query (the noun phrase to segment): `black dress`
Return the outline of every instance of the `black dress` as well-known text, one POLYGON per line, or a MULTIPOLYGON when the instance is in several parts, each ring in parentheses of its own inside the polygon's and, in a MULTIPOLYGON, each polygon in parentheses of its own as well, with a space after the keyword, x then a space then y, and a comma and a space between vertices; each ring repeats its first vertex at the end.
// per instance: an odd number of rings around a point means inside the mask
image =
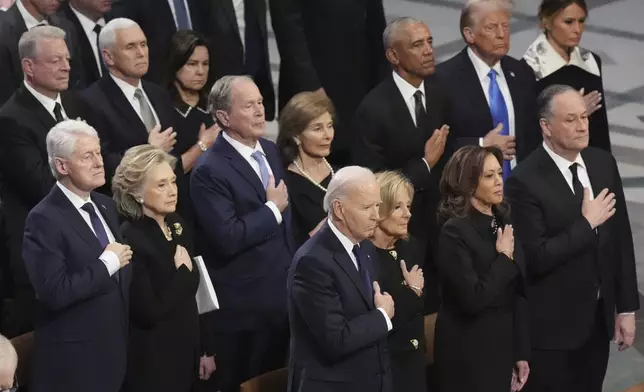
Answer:
POLYGON ((528 360, 529 348, 523 279, 525 272, 520 245, 515 243, 514 261, 496 251, 496 237, 492 227, 492 218, 473 209, 468 218, 450 218, 444 225, 440 236, 437 263, 442 289, 442 306, 438 313, 435 337, 435 351, 439 388, 440 392, 486 392, 509 391, 513 367, 518 360, 528 360))
POLYGON ((424 259, 421 255, 418 245, 414 239, 408 240, 398 240, 393 249, 384 249, 376 248, 378 279, 382 291, 388 292, 393 298, 395 305, 395 314, 392 320, 393 328, 388 337, 387 343, 390 354, 393 382, 393 391, 418 392, 427 392, 426 373, 424 356, 425 344, 423 311, 424 305, 424 295, 419 297, 408 287, 401 284, 404 280, 400 266, 400 261, 404 259, 409 270, 415 265, 423 268, 424 259))
POLYGON ((199 317, 195 297, 199 282, 198 268, 193 264, 192 272, 185 266, 176 269, 174 262, 174 256, 177 244, 185 247, 192 257, 192 240, 183 220, 176 214, 169 214, 165 220, 172 231, 172 241, 167 240, 155 220, 147 217, 123 224, 122 229, 124 237, 133 250, 133 257, 131 263, 133 271, 130 298, 130 336, 127 373, 124 390, 128 392, 161 392, 190 392, 198 376, 198 364, 200 352, 200 332, 199 317))
MULTIPOLYGON (((290 170, 286 170, 284 179, 288 189, 290 205, 292 213, 292 231, 298 248, 309 239, 309 232, 315 228, 327 215, 324 211, 323 206, 323 200, 326 193, 306 178, 301 175, 290 170)), ((331 173, 319 183, 322 187, 327 188, 332 176, 331 173)))

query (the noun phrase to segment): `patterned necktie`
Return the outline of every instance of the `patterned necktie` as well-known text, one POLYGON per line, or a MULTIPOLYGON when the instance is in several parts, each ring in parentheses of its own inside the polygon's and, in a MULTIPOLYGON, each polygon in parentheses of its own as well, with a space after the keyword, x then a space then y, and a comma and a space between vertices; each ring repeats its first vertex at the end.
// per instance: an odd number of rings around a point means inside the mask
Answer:
POLYGON ((251 155, 254 160, 258 163, 260 171, 260 176, 264 189, 268 188, 269 176, 270 176, 268 168, 266 164, 264 156, 262 152, 256 149, 251 155))
POLYGON ((173 0, 174 8, 176 17, 177 27, 178 30, 190 30, 191 28, 189 19, 188 14, 184 0, 173 0))
POLYGON ((423 129, 425 124, 426 116, 426 111, 422 101, 423 94, 419 89, 414 93, 415 113, 416 127, 419 129, 423 129))
POLYGON ((56 102, 53 110, 55 118, 57 123, 60 122, 64 121, 64 118, 62 114, 62 106, 57 102, 56 102))
POLYGON ((143 94, 143 92, 140 88, 136 88, 134 96, 139 103, 140 107, 140 111, 143 122, 148 132, 157 125, 157 123, 151 108, 148 103, 143 94))
MULTIPOLYGON (((363 252, 358 243, 353 247, 352 252, 356 259, 357 264, 360 275, 367 293, 370 294, 372 291, 372 285, 370 277, 368 268, 369 258, 364 256, 363 252)), ((373 299, 372 295, 367 295, 368 298, 373 299)))
POLYGON ((572 174, 572 181, 575 197, 580 205, 582 204, 584 195, 584 190, 578 176, 578 163, 573 163, 569 168, 572 174))
MULTIPOLYGON (((501 135, 509 135, 510 131, 509 116, 505 100, 502 94, 497 81, 497 72, 492 68, 487 75, 490 79, 489 92, 489 99, 490 109, 493 121, 493 126, 496 127, 499 123, 503 123, 503 128, 501 131, 501 135)), ((503 177, 504 181, 510 174, 511 170, 511 162, 507 160, 503 160, 503 177)))

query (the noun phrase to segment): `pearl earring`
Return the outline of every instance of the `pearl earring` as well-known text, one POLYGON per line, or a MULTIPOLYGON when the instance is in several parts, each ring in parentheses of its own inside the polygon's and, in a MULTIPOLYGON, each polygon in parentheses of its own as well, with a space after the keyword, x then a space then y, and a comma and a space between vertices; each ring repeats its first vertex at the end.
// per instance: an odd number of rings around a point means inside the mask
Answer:
POLYGON ((144 202, 143 198, 139 198, 141 199, 138 199, 138 202, 141 204, 145 203, 144 202))

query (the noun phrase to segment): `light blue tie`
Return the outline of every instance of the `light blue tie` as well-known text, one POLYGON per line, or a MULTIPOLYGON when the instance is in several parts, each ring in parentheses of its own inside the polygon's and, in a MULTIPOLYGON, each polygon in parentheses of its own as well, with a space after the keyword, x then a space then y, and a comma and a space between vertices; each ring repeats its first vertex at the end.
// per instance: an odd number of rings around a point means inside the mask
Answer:
POLYGON ((177 26, 177 30, 191 30, 190 22, 184 0, 173 0, 174 7, 176 16, 177 26))
MULTIPOLYGON (((498 84, 497 79, 497 72, 492 68, 487 75, 490 79, 489 93, 490 109, 494 127, 498 126, 499 123, 503 123, 503 128, 501 131, 501 135, 509 135, 510 128, 507 106, 498 84)), ((504 181, 510 174, 511 170, 511 162, 505 159, 502 166, 503 170, 503 177, 504 181)))
POLYGON ((258 163, 260 171, 260 175, 262 183, 265 189, 267 188, 270 174, 265 160, 264 154, 260 150, 256 150, 251 155, 254 160, 258 163))

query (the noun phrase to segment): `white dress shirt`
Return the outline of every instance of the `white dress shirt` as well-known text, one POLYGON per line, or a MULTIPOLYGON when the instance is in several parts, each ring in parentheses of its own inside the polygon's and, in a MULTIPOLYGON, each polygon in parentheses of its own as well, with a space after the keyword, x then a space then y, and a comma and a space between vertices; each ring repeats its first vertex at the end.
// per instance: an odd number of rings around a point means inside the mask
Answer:
POLYGON ((97 25, 104 27, 106 23, 104 18, 101 18, 95 22, 77 10, 70 4, 70 7, 72 11, 77 17, 82 28, 84 32, 87 37, 93 52, 95 58, 99 73, 102 77, 102 69, 100 65, 102 60, 97 43, 97 35, 93 28, 97 25))
MULTIPOLYGON (((488 104, 490 104, 489 90, 490 84, 490 79, 488 74, 492 68, 498 73, 496 79, 507 108, 508 113, 509 129, 508 131, 510 136, 516 136, 515 121, 515 115, 512 98, 505 75, 499 61, 493 67, 489 67, 486 63, 477 56, 471 48, 467 48, 467 52, 476 72, 488 104)), ((517 163, 516 156, 511 162, 511 167, 514 168, 517 163)), ((482 137, 479 142, 482 146, 483 139, 482 137)))
MULTIPOLYGON (((115 238, 105 221, 101 213, 101 209, 91 200, 91 197, 84 199, 77 195, 67 188, 62 183, 58 182, 55 184, 60 188, 63 193, 69 200, 79 213, 90 229, 96 235, 92 225, 89 213, 82 209, 82 206, 89 202, 93 205, 95 210, 108 237, 109 243, 115 243, 115 238)), ((107 269, 110 276, 116 273, 120 268, 120 263, 117 255, 113 252, 105 249, 99 257, 107 269)))
MULTIPOLYGON (((229 136, 226 131, 221 133, 224 138, 248 163, 257 175, 261 182, 261 174, 259 164, 251 155, 256 151, 260 151, 264 159, 264 162, 268 170, 270 176, 274 175, 272 169, 266 158, 266 156, 259 142, 257 142, 254 148, 247 146, 229 136)), ((278 224, 282 224, 282 215, 275 203, 271 201, 267 201, 265 205, 270 208, 273 213, 278 224)))
POLYGON ((124 94, 126 98, 142 121, 143 119, 140 108, 140 103, 135 97, 136 88, 140 88, 143 93, 143 95, 153 114, 157 123, 160 124, 160 121, 155 110, 143 88, 140 79, 136 87, 116 77, 112 73, 110 75, 114 81, 124 94))
POLYGON ((28 30, 36 26, 41 25, 48 25, 47 19, 43 19, 42 21, 37 20, 33 15, 29 13, 22 3, 22 0, 17 0, 16 3, 18 10, 22 17, 28 30))
POLYGON ((234 11, 241 40, 242 48, 245 52, 245 7, 244 0, 232 0, 234 11))
MULTIPOLYGON (((173 0, 168 0, 168 3, 172 13, 175 22, 175 26, 177 29, 179 28, 177 18, 175 6, 173 0)), ((190 10, 186 0, 183 0, 184 5, 187 15, 189 27, 190 30, 192 30, 192 23, 190 14, 190 10)))
MULTIPOLYGON (((408 109, 414 125, 416 125, 416 117, 415 113, 416 105, 414 95, 417 91, 421 91, 421 100, 424 108, 426 109, 427 106, 426 101, 424 85, 424 80, 418 88, 415 87, 409 83, 394 71, 393 74, 393 78, 394 82, 401 94, 406 105, 408 109)), ((425 158, 421 158, 427 167, 427 168, 431 173, 431 169, 425 158)))
POLYGON ((69 119, 65 111, 61 101, 60 94, 57 95, 56 99, 52 99, 40 93, 30 86, 30 84, 23 80, 23 83, 27 90, 38 100, 54 119, 57 119, 54 113, 54 109, 57 102, 61 108, 61 113, 64 119, 69 119))
POLYGON ((594 194, 585 163, 580 153, 577 155, 576 159, 572 162, 565 158, 557 154, 549 148, 547 144, 543 141, 543 146, 545 150, 552 159, 559 170, 562 174, 574 195, 573 176, 570 167, 574 162, 578 164, 577 170, 578 178, 582 186, 583 187, 588 189, 590 196, 590 200, 594 199, 594 194))
MULTIPOLYGON (((337 229, 334 225, 330 219, 327 222, 331 230, 342 244, 353 263, 356 269, 359 271, 359 267, 357 261, 353 252, 353 248, 355 244, 346 236, 337 229)), ((389 317, 386 312, 383 308, 376 308, 381 312, 385 318, 388 330, 391 331, 393 327, 392 323, 389 317)))

